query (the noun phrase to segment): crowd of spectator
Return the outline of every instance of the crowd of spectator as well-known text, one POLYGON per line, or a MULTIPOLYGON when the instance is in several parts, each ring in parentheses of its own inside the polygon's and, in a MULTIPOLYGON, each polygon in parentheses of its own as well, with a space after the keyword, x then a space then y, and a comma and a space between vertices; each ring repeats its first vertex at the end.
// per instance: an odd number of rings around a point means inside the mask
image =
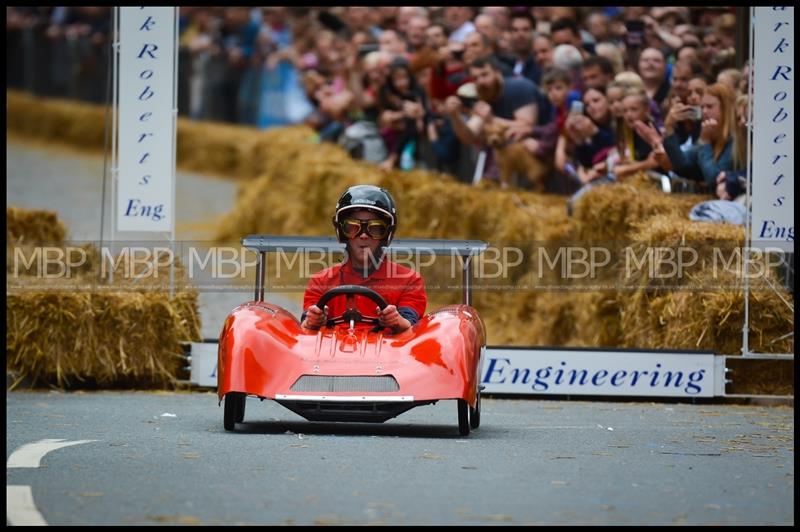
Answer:
MULTIPOLYGON (((531 181, 520 176, 510 183, 499 178, 500 157, 512 155, 534 159, 549 192, 579 195, 592 186, 624 179, 642 171, 669 177, 689 190, 704 190, 720 199, 733 200, 742 193, 747 134, 747 66, 736 49, 736 8, 688 7, 347 7, 180 7, 178 112, 193 119, 234 122, 263 128, 299 123, 311 125, 322 142, 339 142, 353 154, 386 169, 422 168, 450 173, 462 181, 496 180, 500 186, 532 187, 531 181), (487 142, 488 130, 500 131, 500 141, 487 142), (519 144, 524 150, 501 150, 497 147, 519 144)), ((38 94, 103 102, 108 101, 111 7, 7 7, 7 86, 24 88, 38 94)))

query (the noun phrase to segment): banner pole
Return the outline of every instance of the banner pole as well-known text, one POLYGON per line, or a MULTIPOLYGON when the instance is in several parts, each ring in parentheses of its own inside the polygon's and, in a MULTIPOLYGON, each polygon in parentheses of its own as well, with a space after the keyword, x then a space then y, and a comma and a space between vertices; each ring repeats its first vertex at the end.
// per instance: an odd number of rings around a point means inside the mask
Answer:
POLYGON ((178 97, 178 63, 179 41, 179 7, 174 7, 174 37, 173 60, 173 94, 172 125, 173 129, 172 150, 172 167, 171 171, 172 195, 170 245, 172 251, 172 255, 170 263, 170 297, 174 297, 175 257, 175 233, 177 212, 176 207, 176 159, 177 137, 178 97))
POLYGON ((742 267, 744 286, 744 316, 742 334, 742 356, 749 356, 749 275, 748 277, 746 255, 750 253, 752 247, 751 224, 751 194, 753 182, 752 162, 753 126, 754 94, 754 84, 753 75, 755 67, 754 62, 755 14, 755 7, 750 7, 749 32, 750 30, 749 49, 748 94, 747 154, 747 179, 745 229, 745 248, 742 260, 742 267))
MULTIPOLYGON (((112 114, 112 141, 111 166, 110 233, 111 256, 114 256, 117 222, 117 203, 116 199, 118 172, 118 156, 117 151, 118 129, 118 103, 119 69, 120 31, 120 13, 121 7, 114 7, 114 23, 113 25, 114 41, 112 49, 113 53, 112 114)), ((112 260, 112 265, 109 271, 109 283, 113 285, 114 277, 114 267, 117 262, 112 260)), ((101 265, 102 263, 102 250, 101 248, 101 265)))

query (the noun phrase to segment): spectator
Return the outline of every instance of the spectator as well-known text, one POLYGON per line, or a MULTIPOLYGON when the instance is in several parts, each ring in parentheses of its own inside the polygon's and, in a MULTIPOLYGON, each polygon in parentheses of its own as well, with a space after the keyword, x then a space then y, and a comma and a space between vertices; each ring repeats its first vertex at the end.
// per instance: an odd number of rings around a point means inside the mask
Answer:
MULTIPOLYGON (((409 24, 414 17, 421 17, 427 19, 428 17, 427 9, 420 6, 406 6, 402 7, 399 7, 397 11, 397 17, 395 27, 399 34, 404 37, 408 42, 409 38, 409 24)), ((411 45, 410 40, 408 45, 411 45)))
MULTIPOLYGON (((586 50, 578 25, 573 19, 565 18, 559 18, 552 23, 550 30, 553 44, 556 46, 565 44, 574 46, 579 52, 582 58, 585 59, 591 55, 590 51, 586 50)), ((595 52, 592 48, 591 53, 595 52)))
POLYGON ((612 67, 612 77, 624 70, 624 58, 620 47, 611 42, 600 42, 595 46, 596 52, 598 57, 602 57, 609 61, 612 67))
POLYGON ((660 50, 666 55, 679 48, 683 43, 682 39, 671 32, 671 27, 665 27, 654 17, 646 14, 642 19, 645 23, 644 43, 646 47, 654 48, 660 50))
POLYGON ((571 214, 574 202, 593 186, 613 182, 614 178, 609 172, 609 162, 615 158, 615 145, 614 120, 606 97, 601 90, 592 88, 587 90, 584 96, 586 115, 572 111, 566 121, 565 134, 560 136, 556 150, 556 167, 565 174, 581 185, 581 189, 572 196, 568 203, 568 214, 571 214), (570 162, 574 158, 576 164, 570 162))
POLYGON ((381 169, 389 170, 397 166, 404 170, 411 170, 415 165, 415 161, 419 157, 420 139, 425 133, 429 109, 426 95, 423 89, 418 86, 407 61, 395 58, 390 65, 387 80, 380 92, 381 114, 379 124, 389 155, 380 165, 381 169))
POLYGON ((468 81, 468 74, 466 70, 466 65, 464 61, 464 44, 459 42, 449 41, 445 47, 438 49, 438 58, 432 69, 429 91, 434 107, 437 101, 444 101, 447 97, 455 94, 459 87, 468 81))
POLYGON ((512 13, 510 22, 511 32, 510 42, 512 51, 515 57, 515 61, 513 71, 513 76, 521 76, 531 80, 538 85, 541 80, 541 70, 537 64, 533 52, 533 30, 534 22, 528 13, 512 13))
POLYGON ((702 69, 698 64, 694 64, 684 61, 678 61, 673 67, 672 84, 670 94, 662 110, 665 116, 664 124, 665 134, 676 134, 683 149, 687 149, 696 142, 700 131, 700 122, 699 105, 693 107, 689 102, 689 83, 693 75, 702 74, 702 69))
POLYGON ((722 70, 717 76, 716 81, 719 83, 723 83, 729 86, 734 93, 738 92, 743 76, 742 72, 740 70, 733 68, 722 70))
POLYGON ((430 21, 426 16, 414 15, 408 22, 406 30, 406 34, 409 50, 414 54, 418 53, 427 46, 427 31, 430 25, 430 21))
POLYGON ((638 60, 638 72, 644 83, 644 86, 648 96, 660 107, 668 95, 670 88, 670 83, 667 78, 666 61, 663 52, 655 48, 650 47, 642 50, 638 60))
POLYGON ((496 43, 500 33, 500 31, 495 22, 494 17, 486 14, 479 14, 474 20, 476 31, 487 37, 491 43, 496 43))
POLYGON ((510 21, 511 23, 509 8, 504 6, 491 6, 489 7, 483 7, 482 14, 491 16, 494 20, 495 26, 501 31, 506 31, 510 29, 510 21))
POLYGON ((745 62, 745 63, 742 69, 742 76, 740 80, 739 85, 737 88, 739 94, 748 95, 749 93, 749 81, 750 71, 749 60, 745 62))
POLYGON ((571 80, 571 88, 579 93, 582 92, 582 81, 581 76, 582 58, 579 50, 572 45, 564 44, 557 45, 553 53, 553 63, 554 67, 565 70, 570 74, 571 80))
POLYGON ((472 8, 465 6, 446 6, 444 12, 444 22, 450 32, 449 41, 463 42, 466 36, 476 30, 475 25, 471 22, 472 14, 472 8))
POLYGON ((704 74, 700 73, 696 74, 693 74, 688 83, 688 93, 686 100, 687 104, 693 106, 700 106, 706 89, 708 85, 707 80, 704 74))
POLYGON ((624 98, 627 89, 626 85, 621 82, 615 80, 615 81, 610 82, 606 89, 606 95, 609 105, 610 111, 616 122, 621 125, 624 119, 622 102, 624 98))
POLYGON ((470 76, 474 79, 479 100, 476 104, 469 122, 464 122, 460 115, 461 101, 451 95, 446 102, 446 110, 453 120, 455 132, 461 141, 468 144, 476 142, 480 138, 484 121, 495 119, 508 127, 507 134, 510 139, 518 139, 529 134, 537 120, 536 86, 525 78, 503 78, 500 68, 495 59, 486 57, 474 60, 470 66, 470 76))
POLYGON ((612 80, 614 76, 613 67, 606 57, 596 56, 591 56, 582 63, 582 82, 584 89, 593 88, 598 88, 604 92, 606 87, 612 80))
POLYGON ((543 88, 550 105, 551 113, 546 122, 555 124, 555 136, 560 135, 563 130, 564 124, 566 120, 568 111, 568 98, 572 81, 572 78, 566 70, 559 68, 553 68, 546 71, 543 78, 543 88))
POLYGON ((476 59, 483 57, 493 57, 496 62, 500 67, 503 77, 513 76, 513 68, 512 64, 513 59, 500 56, 494 52, 492 41, 485 35, 477 31, 474 31, 466 36, 463 42, 465 47, 464 56, 464 60, 466 64, 470 64, 476 59))
POLYGON ((736 124, 733 130, 733 170, 719 172, 716 181, 717 185, 716 194, 719 199, 728 200, 737 200, 746 192, 747 180, 746 172, 747 168, 747 154, 749 110, 749 98, 747 94, 741 94, 736 98, 735 107, 735 116, 736 124))
MULTIPOLYGON (((681 150, 678 138, 673 134, 663 139, 663 144, 669 163, 678 175, 689 177, 700 175, 708 190, 714 192, 717 187, 717 178, 720 172, 734 170, 733 164, 735 116, 735 100, 734 93, 726 84, 716 83, 706 89, 702 102, 702 121, 699 142, 685 152, 681 150)), ((653 131, 649 131, 645 126, 639 125, 636 130, 643 134, 647 134, 651 144, 657 145, 661 139, 653 131)))
POLYGON ((618 181, 639 172, 651 170, 657 170, 664 171, 658 158, 658 152, 654 152, 653 148, 648 140, 642 137, 640 129, 636 129, 636 124, 640 123, 648 127, 653 131, 659 132, 652 118, 649 98, 644 90, 634 88, 628 90, 623 100, 623 115, 626 126, 626 136, 623 140, 623 144, 617 147, 618 161, 612 159, 613 166, 608 170, 613 172, 618 181))
POLYGON ((598 43, 612 39, 609 17, 606 14, 599 10, 595 10, 588 15, 585 22, 587 30, 598 43))
POLYGON ((533 52, 535 60, 541 71, 554 66, 553 59, 554 45, 548 34, 539 33, 534 35, 533 44, 533 52))
POLYGON ((372 16, 372 8, 363 6, 347 6, 344 15, 344 19, 351 33, 355 33, 359 31, 368 32, 375 40, 379 37, 381 30, 378 26, 374 24, 372 16))
POLYGON ((426 30, 427 45, 434 50, 438 51, 447 46, 448 42, 448 33, 444 24, 438 23, 431 23, 426 30))
POLYGON ((379 50, 390 54, 394 57, 400 57, 408 59, 408 53, 406 41, 403 40, 397 32, 391 29, 385 29, 378 38, 379 50))

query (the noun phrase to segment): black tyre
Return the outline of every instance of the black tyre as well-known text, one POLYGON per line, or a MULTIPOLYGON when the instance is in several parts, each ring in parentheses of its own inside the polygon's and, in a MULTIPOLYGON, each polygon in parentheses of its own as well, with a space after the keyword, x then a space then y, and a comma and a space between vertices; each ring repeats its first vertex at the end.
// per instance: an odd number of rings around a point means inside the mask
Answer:
POLYGON ((239 404, 239 408, 237 412, 236 419, 236 423, 242 423, 244 419, 246 403, 246 396, 244 393, 239 404))
POLYGON ((475 409, 470 408, 470 425, 472 429, 476 429, 480 426, 481 404, 481 394, 478 390, 476 400, 476 405, 475 409))
POLYGON ((457 402, 458 406, 458 410, 459 432, 461 436, 465 436, 469 435, 470 431, 469 412, 469 406, 467 402, 462 399, 458 399, 457 402))
POLYGON ((243 420, 245 395, 246 394, 238 392, 230 392, 224 396, 224 430, 231 431, 235 430, 235 423, 243 420))

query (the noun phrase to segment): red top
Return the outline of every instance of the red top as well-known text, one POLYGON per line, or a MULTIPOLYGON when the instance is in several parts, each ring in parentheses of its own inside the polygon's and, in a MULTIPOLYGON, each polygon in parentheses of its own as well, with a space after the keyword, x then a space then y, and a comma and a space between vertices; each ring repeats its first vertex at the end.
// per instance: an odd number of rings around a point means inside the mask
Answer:
MULTIPOLYGON (((384 258, 378 269, 365 278, 353 268, 350 262, 334 265, 315 274, 310 279, 305 292, 303 306, 304 311, 318 302, 322 295, 329 289, 343 285, 358 285, 370 288, 379 293, 389 305, 395 305, 399 310, 403 307, 412 309, 420 319, 425 313, 427 302, 424 282, 420 274, 414 270, 384 258)), ((364 296, 355 296, 356 308, 363 316, 376 317, 376 303, 364 296)), ((330 300, 328 318, 339 316, 346 310, 346 296, 339 296, 330 300)))

